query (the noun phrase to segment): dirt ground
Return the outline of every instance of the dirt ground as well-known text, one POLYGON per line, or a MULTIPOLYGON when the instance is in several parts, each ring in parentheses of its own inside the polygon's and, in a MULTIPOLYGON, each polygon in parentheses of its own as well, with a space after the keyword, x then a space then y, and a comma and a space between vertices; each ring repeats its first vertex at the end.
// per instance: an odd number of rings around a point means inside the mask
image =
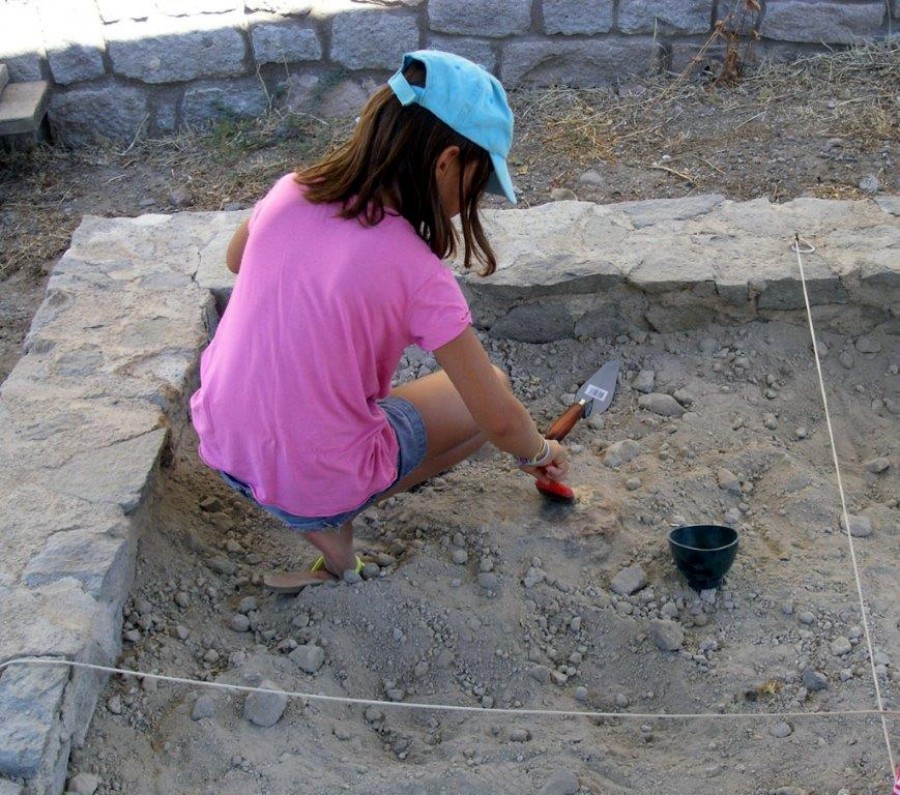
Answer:
MULTIPOLYGON (((539 345, 486 340, 491 356, 511 373, 513 387, 545 427, 562 411, 578 384, 606 360, 621 362, 619 388, 608 412, 579 424, 570 436, 576 506, 553 505, 492 449, 411 493, 369 511, 357 522, 358 550, 370 564, 362 578, 308 589, 296 597, 273 596, 259 585, 263 570, 309 565, 311 553, 286 531, 243 503, 197 464, 190 428, 160 477, 123 630, 123 667, 214 683, 291 692, 292 696, 114 677, 103 696, 84 747, 72 753, 70 789, 80 793, 539 793, 863 794, 889 791, 886 734, 900 758, 900 720, 863 714, 877 708, 875 678, 885 706, 896 710, 900 615, 895 562, 900 554, 898 430, 900 350, 885 328, 861 335, 820 334, 822 363, 854 545, 840 529, 843 512, 807 327, 771 322, 665 336, 641 331, 615 339, 539 345), (697 594, 674 568, 665 539, 673 525, 728 524, 740 532, 739 554, 722 587, 697 594), (675 396, 673 417, 638 405, 645 393, 675 396), (864 622, 853 568, 858 570, 868 611, 864 622), (358 704, 316 700, 315 695, 364 700, 358 704)), ((895 47, 771 67, 730 86, 685 81, 624 85, 617 91, 518 92, 513 164, 524 207, 571 196, 602 203, 718 192, 731 199, 858 198, 900 192, 900 50, 895 47)), ((244 207, 252 203, 275 177, 341 138, 350 123, 274 118, 161 141, 8 156, 0 180, 0 238, 4 252, 0 312, 0 376, 11 370, 48 274, 83 216, 244 207)), ((434 362, 411 351, 397 378, 427 373, 434 362)))

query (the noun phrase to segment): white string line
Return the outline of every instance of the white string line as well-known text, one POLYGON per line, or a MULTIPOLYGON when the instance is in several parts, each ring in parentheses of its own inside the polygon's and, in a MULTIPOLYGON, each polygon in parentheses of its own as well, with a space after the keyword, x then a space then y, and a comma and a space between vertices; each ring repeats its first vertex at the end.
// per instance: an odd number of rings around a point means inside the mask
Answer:
POLYGON ((37 658, 25 657, 11 659, 0 664, 0 671, 11 665, 67 666, 135 678, 245 693, 277 694, 288 698, 344 704, 404 709, 470 713, 485 716, 497 715, 574 717, 643 720, 749 719, 832 717, 889 715, 900 717, 900 710, 861 709, 814 712, 788 712, 766 713, 737 712, 733 713, 635 713, 517 708, 494 708, 404 701, 400 702, 329 695, 208 681, 86 663, 58 658, 37 658))
POLYGON ((791 248, 796 254, 807 315, 817 373, 839 493, 844 527, 846 533, 867 647, 877 703, 878 711, 882 716, 882 724, 892 775, 896 769, 885 714, 882 696, 874 658, 874 649, 867 616, 867 612, 850 524, 840 466, 824 382, 802 258, 801 253, 812 254, 816 247, 796 234, 791 248))

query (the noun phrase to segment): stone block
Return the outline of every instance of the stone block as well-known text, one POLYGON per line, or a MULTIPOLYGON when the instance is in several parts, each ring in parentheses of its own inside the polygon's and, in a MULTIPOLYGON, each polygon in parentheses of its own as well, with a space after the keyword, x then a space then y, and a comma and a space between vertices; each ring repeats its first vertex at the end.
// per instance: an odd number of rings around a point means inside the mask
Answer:
POLYGON ((516 41, 503 45, 502 54, 501 79, 508 88, 523 84, 542 86, 558 85, 579 88, 603 87, 616 84, 623 74, 636 75, 655 74, 659 69, 662 50, 651 38, 635 37, 627 39, 560 41, 516 41))
POLYGON ((636 202, 623 202, 617 205, 617 210, 625 214, 635 229, 667 224, 699 218, 714 211, 722 205, 725 200, 723 196, 718 194, 705 194, 697 196, 674 199, 659 199, 636 202))
POLYGON ((9 82, 9 71, 8 66, 4 63, 0 63, 0 95, 6 86, 9 82))
POLYGON ((166 442, 168 429, 160 429, 103 449, 86 452, 75 456, 64 466, 54 473, 52 478, 59 491, 100 505, 117 505, 127 514, 137 508, 151 483, 151 477, 166 442))
POLYGON ((858 44, 876 38, 880 33, 885 13, 885 3, 881 0, 850 4, 844 3, 836 4, 817 2, 813 0, 785 0, 781 2, 767 2, 765 15, 760 26, 760 34, 765 38, 794 42, 841 44, 858 44))
POLYGON ((681 0, 673 3, 669 0, 621 0, 619 10, 618 27, 625 34, 653 34, 660 35, 708 33, 711 29, 713 4, 706 0, 681 0))
POLYGON ((103 25, 93 0, 61 0, 54 4, 41 6, 41 17, 48 60, 55 84, 66 85, 99 77, 105 73, 103 55, 105 48, 103 25))
POLYGON ((431 30, 440 33, 486 37, 499 37, 523 35, 528 32, 531 26, 531 3, 523 0, 470 0, 462 4, 458 0, 430 0, 428 4, 428 23, 431 30))
POLYGON ((300 61, 320 60, 322 56, 322 48, 315 30, 307 28, 301 28, 294 24, 285 24, 262 24, 252 27, 250 33, 254 58, 257 63, 290 63, 300 61))
POLYGON ((154 0, 156 8, 159 13, 174 16, 191 16, 203 14, 211 15, 233 13, 239 10, 243 12, 243 3, 238 0, 154 0))
POLYGON ((399 67, 405 53, 420 48, 420 33, 417 18, 412 14, 391 12, 373 8, 371 9, 346 11, 335 16, 332 25, 330 58, 350 69, 382 69, 394 71, 399 67))
POLYGON ((144 20, 156 13, 155 0, 96 0, 97 8, 103 23, 111 23, 126 20, 144 20))
POLYGON ((58 532, 50 538, 41 552, 31 560, 23 574, 23 581, 30 587, 41 586, 65 578, 71 578, 80 582, 87 593, 102 602, 111 602, 127 592, 127 587, 133 577, 136 541, 127 522, 115 533, 99 532, 95 529, 77 529, 58 532))
POLYGON ((532 343, 544 343, 573 337, 576 319, 572 313, 564 297, 556 300, 544 299, 537 303, 524 304, 512 308, 507 315, 493 324, 489 331, 491 338, 510 339, 532 343))
POLYGON ((0 680, 0 776, 29 779, 37 775, 48 753, 54 757, 52 745, 60 745, 59 730, 59 713, 69 672, 67 667, 14 665, 5 669, 0 680))
POLYGON ((123 86, 111 85, 99 87, 77 88, 70 91, 54 93, 50 105, 50 114, 56 135, 61 142, 71 146, 82 146, 105 140, 130 143, 140 132, 147 115, 146 95, 140 89, 123 86))
POLYGON ((37 3, 15 3, 5 2, 2 6, 2 24, 0 24, 0 61, 7 64, 10 79, 15 82, 36 81, 45 77, 41 72, 41 58, 45 53, 41 24, 37 3))
POLYGON ((219 120, 230 118, 250 119, 264 116, 268 109, 268 98, 263 86, 258 80, 250 78, 211 83, 195 83, 185 90, 182 106, 182 122, 187 125, 200 126, 219 120))
POLYGON ((0 135, 5 136, 36 132, 40 127, 47 109, 49 94, 47 81, 34 81, 30 82, 8 84, 0 96, 0 135))
POLYGON ((108 50, 115 74, 153 84, 189 81, 205 78, 237 76, 245 72, 246 45, 240 31, 225 25, 213 14, 187 18, 164 17, 145 22, 123 21, 107 26, 108 50))
POLYGON ((436 35, 429 37, 427 43, 428 48, 456 54, 464 57, 481 66, 491 73, 496 73, 497 65, 497 57, 490 42, 480 39, 460 37, 450 37, 436 35))
POLYGON ((543 0, 544 32, 550 35, 557 34, 573 35, 578 34, 589 35, 608 32, 612 29, 614 4, 613 0, 543 0))
POLYGON ((315 5, 314 0, 244 0, 244 7, 249 11, 265 12, 283 15, 305 16, 311 12, 315 5))

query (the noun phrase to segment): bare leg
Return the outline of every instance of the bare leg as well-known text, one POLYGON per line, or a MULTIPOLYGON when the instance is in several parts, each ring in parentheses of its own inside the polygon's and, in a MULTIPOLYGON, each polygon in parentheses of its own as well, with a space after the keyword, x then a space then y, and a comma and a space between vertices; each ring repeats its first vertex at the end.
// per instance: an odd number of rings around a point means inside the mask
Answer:
MULTIPOLYGON (((405 491, 466 459, 478 451, 485 444, 486 439, 475 423, 457 391, 444 372, 438 372, 397 387, 391 394, 408 400, 417 408, 425 423, 428 441, 426 455, 421 464, 394 487, 384 498, 405 491)), ((505 380, 506 376, 499 369, 495 368, 498 377, 505 380)))
POLYGON ((316 547, 325 559, 325 569, 333 575, 340 576, 344 571, 356 569, 356 557, 353 551, 353 530, 351 522, 346 522, 340 529, 336 530, 329 529, 304 533, 303 537, 316 547))

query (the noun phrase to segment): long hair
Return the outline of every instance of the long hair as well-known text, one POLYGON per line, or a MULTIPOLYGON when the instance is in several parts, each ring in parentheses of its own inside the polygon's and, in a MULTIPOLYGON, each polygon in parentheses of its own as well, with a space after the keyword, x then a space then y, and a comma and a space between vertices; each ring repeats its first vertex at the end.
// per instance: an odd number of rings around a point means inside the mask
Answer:
MULTIPOLYGON (((382 86, 368 101, 350 139, 335 151, 314 165, 296 170, 296 180, 306 187, 306 199, 318 203, 341 203, 341 217, 355 218, 368 225, 377 225, 387 212, 394 211, 405 217, 435 255, 443 259, 456 254, 459 234, 441 202, 434 170, 438 157, 449 146, 459 146, 459 215, 463 241, 463 266, 470 269, 473 259, 481 264, 480 275, 489 276, 496 268, 496 258, 484 232, 478 213, 478 205, 491 173, 492 166, 487 151, 457 133, 428 110, 416 104, 403 107, 389 86, 382 86)), ((415 61, 403 73, 411 85, 424 85, 425 67, 415 61)))

